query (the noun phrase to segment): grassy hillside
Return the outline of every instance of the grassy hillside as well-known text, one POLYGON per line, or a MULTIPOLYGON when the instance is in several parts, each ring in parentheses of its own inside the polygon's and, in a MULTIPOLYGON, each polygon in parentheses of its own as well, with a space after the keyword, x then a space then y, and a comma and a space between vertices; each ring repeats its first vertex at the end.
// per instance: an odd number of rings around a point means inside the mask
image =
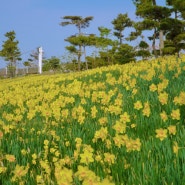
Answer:
POLYGON ((38 184, 59 185, 93 185, 149 185, 172 184, 185 185, 185 179, 185 100, 185 56, 177 61, 175 57, 168 57, 155 60, 97 69, 80 73, 45 76, 34 76, 11 79, 0 80, 0 184, 7 185, 34 185, 38 184))

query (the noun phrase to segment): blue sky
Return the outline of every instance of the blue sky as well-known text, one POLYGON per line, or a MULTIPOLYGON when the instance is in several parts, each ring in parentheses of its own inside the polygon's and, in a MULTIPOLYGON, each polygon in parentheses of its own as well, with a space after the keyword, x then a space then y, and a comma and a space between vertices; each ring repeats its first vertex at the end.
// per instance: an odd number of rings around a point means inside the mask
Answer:
MULTIPOLYGON (((45 57, 49 58, 52 56, 60 57, 64 55, 65 51, 65 46, 69 44, 63 40, 73 34, 77 33, 76 27, 71 25, 63 27, 58 24, 62 21, 61 17, 68 15, 76 15, 84 17, 88 16, 92 16, 95 18, 90 23, 90 27, 84 30, 84 32, 98 34, 98 27, 103 26, 112 29, 113 27, 111 21, 116 18, 119 13, 128 13, 128 15, 133 21, 135 18, 135 8, 131 0, 1 0, 0 17, 0 49, 2 49, 2 45, 6 38, 4 35, 7 32, 14 30, 16 34, 16 38, 19 42, 19 47, 21 51, 23 60, 25 62, 28 58, 30 53, 38 47, 41 46, 43 47, 45 57)), ((4 66, 3 59, 0 59, 0 67, 4 66)))

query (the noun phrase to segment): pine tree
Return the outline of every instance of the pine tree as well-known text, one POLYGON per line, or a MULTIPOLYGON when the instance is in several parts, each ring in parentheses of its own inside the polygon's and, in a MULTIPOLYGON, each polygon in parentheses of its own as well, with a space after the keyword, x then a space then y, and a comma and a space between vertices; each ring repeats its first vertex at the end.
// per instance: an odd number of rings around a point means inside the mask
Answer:
POLYGON ((16 62, 22 59, 20 58, 21 54, 21 53, 18 47, 19 41, 15 40, 16 36, 15 32, 14 31, 10 31, 5 34, 5 37, 7 37, 7 40, 3 42, 2 49, 0 52, 0 56, 4 58, 8 63, 8 67, 11 77, 15 76, 16 68, 16 62))
MULTIPOLYGON (((77 27, 79 32, 78 35, 81 35, 82 34, 81 30, 83 27, 83 29, 89 26, 91 20, 93 20, 93 18, 94 17, 90 16, 83 18, 80 16, 65 16, 61 18, 65 21, 62 21, 60 24, 61 26, 74 25, 77 27)), ((79 72, 81 68, 81 57, 82 49, 82 45, 79 45, 78 60, 78 68, 79 72)))

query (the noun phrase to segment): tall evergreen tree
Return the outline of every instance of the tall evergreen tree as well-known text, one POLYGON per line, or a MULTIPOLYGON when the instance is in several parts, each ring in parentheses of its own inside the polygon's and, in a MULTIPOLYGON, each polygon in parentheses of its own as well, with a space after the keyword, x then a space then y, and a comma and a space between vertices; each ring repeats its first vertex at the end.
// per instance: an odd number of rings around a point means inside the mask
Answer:
POLYGON ((160 52, 161 56, 164 45, 163 40, 164 31, 165 30, 161 29, 161 23, 165 21, 166 19, 170 17, 171 13, 171 11, 168 7, 158 6, 156 2, 156 0, 133 0, 136 6, 136 15, 142 18, 143 20, 139 23, 140 25, 139 27, 140 31, 147 30, 153 30, 153 35, 149 37, 149 40, 152 40, 152 47, 154 55, 157 56, 156 43, 156 39, 160 38, 160 45, 159 43, 160 52))
MULTIPOLYGON (((78 34, 81 35, 82 33, 81 29, 83 29, 89 26, 91 20, 92 22, 93 18, 94 17, 90 16, 84 18, 80 16, 65 16, 61 18, 65 21, 62 21, 60 24, 61 26, 74 25, 78 28, 78 34)), ((80 68, 81 62, 81 56, 82 50, 82 46, 80 43, 79 47, 78 58, 78 69, 80 72, 81 66, 80 68)))
POLYGON ((173 0, 166 0, 166 2, 167 6, 171 9, 172 15, 172 16, 166 19, 161 25, 161 29, 163 29, 165 33, 166 39, 164 43, 164 48, 163 50, 164 54, 173 54, 177 53, 179 57, 179 54, 180 50, 185 48, 185 42, 184 44, 185 38, 185 21, 183 20, 183 16, 185 19, 185 1, 173 0))
POLYGON ((109 50, 109 47, 113 45, 113 41, 108 37, 111 35, 111 29, 109 29, 105 27, 101 26, 102 27, 98 27, 98 29, 100 33, 100 37, 97 37, 96 40, 96 45, 99 49, 99 53, 102 60, 105 65, 109 65, 111 62, 110 60, 111 58, 109 50))
POLYGON ((20 55, 21 57, 21 53, 19 48, 18 47, 19 41, 15 40, 16 36, 16 35, 15 31, 10 31, 5 34, 5 37, 7 37, 7 40, 3 42, 2 49, 0 52, 0 56, 4 58, 5 60, 5 61, 9 62, 8 65, 8 69, 9 67, 10 74, 12 77, 15 76, 16 68, 16 62, 21 60, 20 55))
MULTIPOLYGON (((73 45, 75 48, 75 46, 79 46, 79 45, 83 47, 83 51, 81 53, 85 54, 84 55, 85 62, 86 66, 86 69, 88 69, 88 64, 86 60, 86 46, 91 46, 95 44, 95 39, 97 38, 93 35, 95 34, 91 34, 87 36, 85 35, 71 36, 66 39, 66 41, 67 41, 73 45)), ((73 50, 77 53, 78 53, 77 49, 72 48, 74 49, 73 50)))
POLYGON ((177 53, 179 55, 180 50, 185 48, 185 43, 184 45, 185 37, 185 21, 176 19, 177 18, 168 18, 165 22, 161 24, 162 29, 165 31, 166 35, 166 40, 164 42, 164 48, 163 50, 164 54, 173 54, 177 53))
POLYGON ((124 32, 125 28, 131 27, 133 23, 129 17, 128 18, 128 14, 120 14, 111 22, 114 26, 115 31, 116 30, 114 33, 114 34, 119 40, 120 45, 122 44, 124 35, 123 34, 123 30, 124 32))

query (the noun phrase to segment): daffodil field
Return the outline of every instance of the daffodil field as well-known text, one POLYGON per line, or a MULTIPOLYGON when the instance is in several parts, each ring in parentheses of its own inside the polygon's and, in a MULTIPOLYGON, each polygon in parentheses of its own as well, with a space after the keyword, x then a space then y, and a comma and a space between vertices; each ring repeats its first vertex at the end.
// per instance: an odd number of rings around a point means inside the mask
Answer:
POLYGON ((172 56, 164 58, 123 65, 117 65, 90 70, 78 73, 47 75, 39 75, 0 80, 0 184, 5 185, 185 185, 185 55, 178 59, 172 56))

